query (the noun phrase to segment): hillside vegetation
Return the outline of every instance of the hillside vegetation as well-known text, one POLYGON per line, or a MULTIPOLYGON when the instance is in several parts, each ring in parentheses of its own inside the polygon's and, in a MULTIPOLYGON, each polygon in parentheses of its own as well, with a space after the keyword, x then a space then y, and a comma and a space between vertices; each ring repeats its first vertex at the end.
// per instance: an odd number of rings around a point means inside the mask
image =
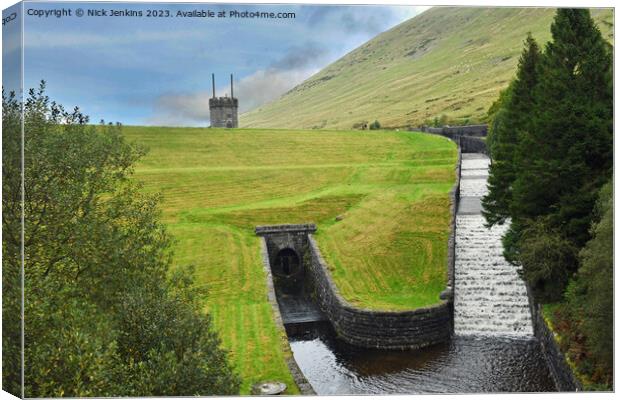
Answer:
POLYGON ((285 381, 296 392, 285 362, 285 333, 277 330, 268 301, 259 240, 254 234, 255 225, 313 222, 318 225, 317 240, 343 295, 355 305, 380 309, 399 310, 437 303, 446 282, 447 243, 450 217, 448 194, 455 181, 456 147, 448 139, 417 133, 391 132, 311 131, 124 127, 128 140, 147 145, 151 149, 136 169, 136 178, 145 183, 145 191, 163 193, 163 219, 176 239, 174 263, 178 265, 195 264, 198 280, 208 288, 208 311, 243 380, 242 393, 247 393, 252 383, 265 379, 285 381))
MULTIPOLYGON (((242 115, 239 122, 245 127, 268 127, 310 129, 323 128, 352 129, 356 124, 379 120, 384 127, 416 126, 445 114, 450 122, 459 123, 482 121, 488 108, 513 77, 526 33, 530 32, 541 45, 550 39, 550 26, 555 10, 550 8, 465 8, 435 7, 381 34, 325 68, 287 93, 278 100, 242 115)), ((613 43, 613 12, 609 9, 592 10, 593 16, 606 39, 613 43)))

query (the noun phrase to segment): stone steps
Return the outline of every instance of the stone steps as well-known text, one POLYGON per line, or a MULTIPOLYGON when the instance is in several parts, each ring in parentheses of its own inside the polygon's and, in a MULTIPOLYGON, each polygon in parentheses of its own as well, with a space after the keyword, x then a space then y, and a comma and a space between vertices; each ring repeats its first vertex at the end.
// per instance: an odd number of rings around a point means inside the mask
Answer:
POLYGON ((479 211, 480 197, 487 193, 486 180, 479 177, 488 175, 489 159, 480 154, 463 159, 461 165, 461 185, 460 192, 462 209, 457 216, 455 238, 455 277, 454 322, 455 333, 461 335, 482 335, 527 337, 533 335, 533 330, 526 288, 515 267, 504 260, 501 239, 509 225, 495 226, 488 230, 484 225, 486 221, 479 211))

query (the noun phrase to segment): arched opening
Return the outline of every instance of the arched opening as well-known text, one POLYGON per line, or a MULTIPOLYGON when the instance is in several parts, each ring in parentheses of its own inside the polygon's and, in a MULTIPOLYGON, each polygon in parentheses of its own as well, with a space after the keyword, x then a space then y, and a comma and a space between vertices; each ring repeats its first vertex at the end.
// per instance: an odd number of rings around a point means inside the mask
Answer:
POLYGON ((295 251, 289 248, 287 248, 280 251, 277 255, 275 264, 277 269, 277 273, 285 277, 289 277, 296 274, 300 271, 301 267, 299 258, 295 251))
POLYGON ((272 265, 272 270, 274 277, 274 282, 277 290, 284 294, 291 295, 301 294, 303 291, 304 277, 302 261, 297 253, 292 248, 286 248, 279 251, 276 256, 272 265))

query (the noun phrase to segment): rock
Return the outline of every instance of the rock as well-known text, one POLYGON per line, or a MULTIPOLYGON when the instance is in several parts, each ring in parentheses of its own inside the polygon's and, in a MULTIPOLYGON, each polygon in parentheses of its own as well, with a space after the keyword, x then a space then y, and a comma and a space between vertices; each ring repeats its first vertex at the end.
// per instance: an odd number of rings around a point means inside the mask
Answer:
POLYGON ((439 298, 442 300, 448 300, 453 298, 453 290, 452 288, 448 286, 445 290, 440 293, 439 298))
POLYGON ((283 393, 286 389, 287 385, 281 382, 271 381, 263 381, 265 382, 260 382, 252 386, 251 395, 278 395, 283 393))
POLYGON ((342 221, 340 220, 344 219, 344 216, 343 215, 339 215, 335 217, 336 222, 337 221, 342 221))

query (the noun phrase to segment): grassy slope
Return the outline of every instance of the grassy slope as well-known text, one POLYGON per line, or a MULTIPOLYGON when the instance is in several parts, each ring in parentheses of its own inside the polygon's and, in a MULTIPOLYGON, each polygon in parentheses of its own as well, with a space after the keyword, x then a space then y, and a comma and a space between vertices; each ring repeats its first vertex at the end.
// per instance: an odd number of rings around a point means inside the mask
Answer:
MULTIPOLYGON (((324 69, 293 89, 278 100, 240 116, 240 122, 243 127, 320 128, 351 129, 356 122, 378 120, 386 127, 417 126, 426 120, 444 114, 460 122, 481 119, 490 105, 514 75, 524 40, 528 31, 542 44, 550 39, 549 29, 555 10, 539 8, 440 8, 432 9, 378 36, 324 69)), ((593 10, 592 14, 606 38, 613 43, 613 15, 611 10, 593 10)))
POLYGON ((449 228, 449 191, 454 182, 455 147, 443 138, 414 133, 259 130, 233 130, 125 127, 125 132, 129 140, 147 145, 151 151, 136 169, 137 178, 145 183, 145 190, 164 193, 164 219, 177 240, 175 264, 195 264, 201 282, 209 287, 208 309, 244 380, 243 392, 247 393, 251 384, 262 379, 279 379, 294 387, 284 361, 284 333, 276 329, 268 302, 258 239, 252 233, 257 224, 316 222, 319 227, 317 239, 324 255, 333 268, 333 275, 344 296, 357 305, 385 309, 404 309, 435 303, 445 284, 446 245, 449 228), (334 217, 344 217, 338 223, 334 217))

